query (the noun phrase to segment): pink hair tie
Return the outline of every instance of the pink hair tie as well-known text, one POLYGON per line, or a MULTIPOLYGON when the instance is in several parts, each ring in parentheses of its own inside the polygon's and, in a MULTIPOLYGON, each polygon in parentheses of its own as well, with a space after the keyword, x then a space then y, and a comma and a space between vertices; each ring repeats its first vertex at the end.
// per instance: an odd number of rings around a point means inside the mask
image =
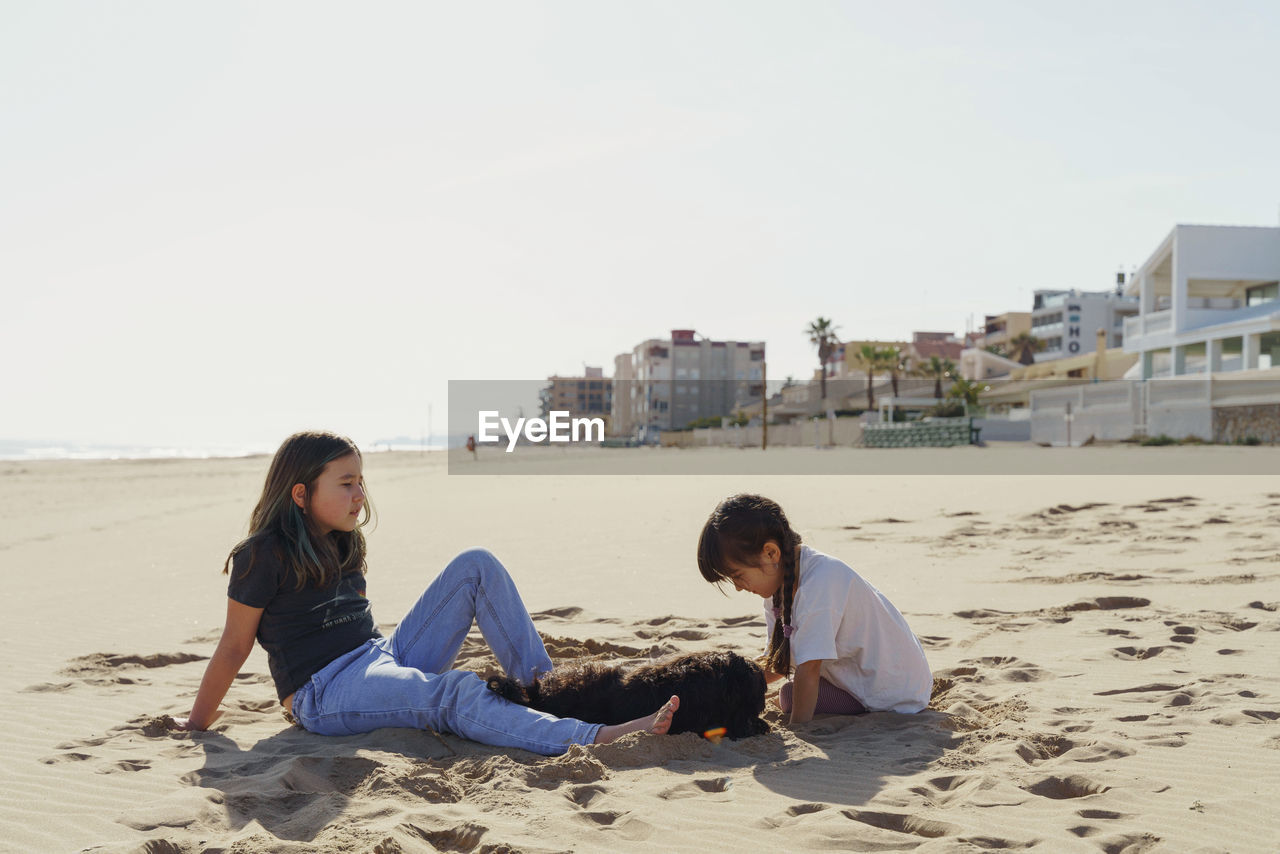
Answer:
POLYGON ((781 619, 783 614, 782 609, 775 606, 772 610, 773 615, 775 619, 781 619))
POLYGON ((782 630, 784 637, 789 639, 794 635, 795 627, 791 625, 784 625, 782 630))

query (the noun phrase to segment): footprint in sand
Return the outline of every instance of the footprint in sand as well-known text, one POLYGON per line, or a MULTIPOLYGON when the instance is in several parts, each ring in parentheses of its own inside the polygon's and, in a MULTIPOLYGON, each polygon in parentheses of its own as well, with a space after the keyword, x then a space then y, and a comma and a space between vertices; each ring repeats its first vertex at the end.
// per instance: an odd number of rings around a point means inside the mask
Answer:
MULTIPOLYGON (((633 842, 642 841, 652 835, 653 826, 641 820, 632 818, 630 812, 622 811, 606 810, 602 811, 586 811, 575 814, 577 820, 594 828, 603 829, 607 828, 610 832, 615 833, 623 838, 633 842)), ((442 848, 439 850, 458 850, 442 848)))
POLYGON ((608 794, 604 787, 592 784, 572 787, 565 793, 566 798, 575 805, 584 809, 589 808, 593 803, 597 803, 608 794))
MULTIPOLYGON (((427 842, 433 850, 448 851, 472 851, 478 847, 488 828, 482 825, 470 822, 448 827, 430 829, 406 820, 397 826, 396 830, 413 839, 427 842)), ((494 846, 495 850, 502 846, 494 846)))
POLYGON ((531 617, 536 620, 541 619, 551 619, 572 620, 580 616, 584 612, 582 608, 574 606, 568 606, 566 607, 554 608, 541 611, 531 614, 531 617))
POLYGON ((1276 722, 1280 717, 1280 711, 1268 710, 1246 709, 1237 712, 1233 712, 1213 718, 1211 722, 1218 725, 1231 726, 1242 724, 1268 724, 1276 722))
POLYGON ((665 799, 679 799, 695 797, 704 798, 709 795, 713 795, 712 800, 729 800, 732 794, 733 782, 730 777, 713 777, 711 778, 699 779, 676 786, 659 793, 659 797, 665 799))
MULTIPOLYGON (((1111 696, 1127 694, 1141 694, 1158 692, 1177 691, 1184 686, 1166 683, 1150 683, 1130 688, 1114 689, 1094 693, 1095 696, 1111 696)), ((1148 698, 1131 698, 1136 701, 1149 702, 1148 698)))
POLYGON ((780 814, 763 817, 757 821, 757 826, 772 829, 781 828, 793 825, 805 816, 824 811, 830 808, 829 804, 811 802, 793 805, 780 814))
POLYGON ((909 791, 926 799, 931 806, 944 807, 962 798, 980 784, 979 778, 975 775, 948 775, 929 779, 924 786, 911 787, 909 791))
POLYGON ((1117 744, 1096 740, 1082 742, 1055 735, 1047 734, 1020 741, 1014 751, 1028 764, 1034 766, 1053 760, 1062 759, 1069 761, 1085 763, 1095 763, 1118 759, 1133 755, 1134 751, 1117 744))
POLYGON ((1149 599, 1139 597, 1119 596, 1110 596, 1078 600, 1063 607, 1064 611, 1072 612, 1098 610, 1114 610, 1147 607, 1152 603, 1149 599))
POLYGON ((40 762, 46 765, 56 765, 69 763, 82 762, 93 758, 92 755, 78 752, 68 752, 43 758, 40 762))
POLYGON ((956 835, 961 831, 957 825, 934 820, 924 819, 914 815, 865 810, 849 809, 842 810, 840 814, 854 821, 879 829, 931 839, 956 835))
POLYGON ((147 770, 151 767, 151 760, 141 759, 135 760, 121 760, 104 767, 98 769, 97 773, 104 774, 117 773, 122 771, 133 772, 147 770))
POLYGON ((1059 800, 1083 798, 1106 792, 1110 787, 1080 775, 1051 775, 1042 778, 1035 782, 1021 787, 1027 792, 1045 798, 1059 800))
POLYGON ((1178 648, 1171 646, 1157 646, 1145 648, 1127 646, 1118 648, 1112 650, 1112 655, 1122 660, 1145 660, 1156 657, 1164 652, 1178 648))
POLYGON ((42 693, 59 692, 64 691, 73 687, 73 683, 69 682, 50 683, 49 682, 36 684, 20 689, 20 693, 42 693))

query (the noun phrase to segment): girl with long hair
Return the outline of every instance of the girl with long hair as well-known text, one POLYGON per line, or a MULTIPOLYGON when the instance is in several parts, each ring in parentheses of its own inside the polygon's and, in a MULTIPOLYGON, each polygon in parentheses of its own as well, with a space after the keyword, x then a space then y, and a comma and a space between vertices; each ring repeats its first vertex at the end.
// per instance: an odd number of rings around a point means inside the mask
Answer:
POLYGON ((189 716, 175 721, 180 729, 205 730, 220 716, 218 707, 257 639, 267 653, 271 675, 286 718, 313 733, 344 736, 384 727, 411 727, 446 731, 490 745, 518 747, 546 755, 562 754, 572 744, 608 743, 629 732, 667 733, 680 700, 674 696, 651 716, 609 726, 547 715, 500 698, 476 674, 451 667, 474 620, 509 676, 526 685, 553 665, 508 572, 490 552, 478 549, 458 554, 429 586, 389 638, 379 632, 365 596, 366 544, 362 529, 374 513, 364 484, 362 455, 348 438, 325 432, 301 432, 286 439, 273 458, 246 537, 232 549, 222 570, 230 575, 226 622, 217 649, 209 662, 189 716))

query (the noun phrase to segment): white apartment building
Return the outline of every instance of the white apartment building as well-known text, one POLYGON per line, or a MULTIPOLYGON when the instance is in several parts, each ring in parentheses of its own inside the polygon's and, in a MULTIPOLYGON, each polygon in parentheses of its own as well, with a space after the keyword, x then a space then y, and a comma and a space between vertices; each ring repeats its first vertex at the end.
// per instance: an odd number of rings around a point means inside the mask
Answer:
POLYGON ((1138 298, 1139 314, 1124 323, 1124 351, 1140 354, 1141 378, 1262 369, 1280 366, 1280 227, 1260 227, 1177 225, 1128 283, 1127 293, 1138 298))
POLYGON ((1044 349, 1035 354, 1035 362, 1040 362, 1089 354, 1096 350, 1098 329, 1105 330, 1108 348, 1123 346, 1125 320, 1137 315, 1139 310, 1137 299, 1122 293, 1124 274, 1118 274, 1116 291, 1088 292, 1076 290, 1037 290, 1034 294, 1034 305, 1031 314, 1031 335, 1044 343, 1044 349))
POLYGON ((765 342, 715 341, 701 337, 693 330, 673 330, 669 339, 649 339, 615 358, 612 428, 614 435, 632 437, 647 441, 656 440, 658 431, 682 427, 700 418, 731 415, 738 406, 758 397, 763 393, 765 342))

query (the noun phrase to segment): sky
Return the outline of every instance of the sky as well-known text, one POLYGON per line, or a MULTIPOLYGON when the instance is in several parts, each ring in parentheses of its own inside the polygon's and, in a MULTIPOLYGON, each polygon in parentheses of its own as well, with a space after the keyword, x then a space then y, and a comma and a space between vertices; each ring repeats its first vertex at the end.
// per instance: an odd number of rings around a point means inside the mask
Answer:
POLYGON ((906 339, 915 330, 963 332, 989 314, 1029 309, 1036 288, 1109 289, 1117 271, 1141 265, 1176 223, 1280 225, 1280 112, 1273 107, 1280 5, 1269 2, 710 2, 258 3, 0 1, 0 356, 8 368, 0 401, 0 437, 173 445, 275 443, 296 429, 330 428, 364 441, 444 429, 449 380, 536 379, 603 366, 644 340, 689 327, 710 338, 766 341, 770 378, 808 378, 818 360, 804 330, 817 316, 832 318, 843 339, 906 339))

